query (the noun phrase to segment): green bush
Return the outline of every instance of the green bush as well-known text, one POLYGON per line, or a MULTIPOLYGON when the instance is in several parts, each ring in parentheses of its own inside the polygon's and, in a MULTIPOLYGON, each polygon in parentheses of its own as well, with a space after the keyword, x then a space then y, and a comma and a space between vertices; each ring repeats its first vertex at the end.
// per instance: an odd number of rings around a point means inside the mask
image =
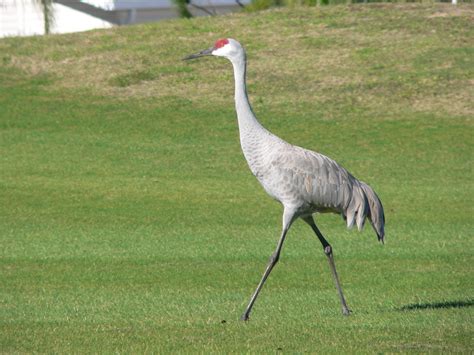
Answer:
MULTIPOLYGON (((256 11, 264 10, 272 7, 285 6, 307 6, 330 5, 346 4, 365 3, 423 3, 452 2, 449 0, 252 0, 251 4, 246 6, 246 10, 251 12, 256 11)), ((458 0, 458 2, 468 3, 472 3, 472 0, 458 0)))

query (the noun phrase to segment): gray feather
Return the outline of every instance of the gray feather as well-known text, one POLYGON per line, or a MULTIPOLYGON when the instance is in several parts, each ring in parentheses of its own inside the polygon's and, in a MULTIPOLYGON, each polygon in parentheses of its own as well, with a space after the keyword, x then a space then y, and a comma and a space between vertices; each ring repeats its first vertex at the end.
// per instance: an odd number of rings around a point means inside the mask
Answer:
POLYGON ((363 182, 361 182, 361 186, 365 193, 369 204, 369 212, 368 217, 370 222, 378 237, 379 241, 384 242, 385 233, 384 228, 385 223, 385 219, 383 207, 381 202, 374 190, 370 186, 363 182))

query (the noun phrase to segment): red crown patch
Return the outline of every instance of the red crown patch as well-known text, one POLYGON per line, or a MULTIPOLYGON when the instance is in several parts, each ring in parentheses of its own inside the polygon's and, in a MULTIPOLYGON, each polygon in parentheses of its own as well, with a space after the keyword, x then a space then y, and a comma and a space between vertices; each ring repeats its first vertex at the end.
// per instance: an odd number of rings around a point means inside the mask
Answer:
POLYGON ((229 43, 228 39, 220 39, 216 41, 214 47, 215 48, 217 49, 222 47, 229 43))

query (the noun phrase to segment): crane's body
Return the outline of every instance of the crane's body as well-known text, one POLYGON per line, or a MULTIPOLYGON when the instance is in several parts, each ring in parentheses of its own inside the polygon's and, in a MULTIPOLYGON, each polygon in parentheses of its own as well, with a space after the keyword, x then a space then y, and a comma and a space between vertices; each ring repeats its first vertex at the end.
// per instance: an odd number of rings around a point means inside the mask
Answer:
POLYGON ((341 301, 343 314, 349 315, 349 311, 337 276, 332 249, 315 224, 312 215, 317 212, 322 213, 330 212, 341 214, 346 221, 349 228, 356 224, 360 231, 368 217, 380 241, 384 242, 384 212, 381 202, 370 186, 352 176, 349 172, 329 157, 291 144, 274 135, 260 124, 252 110, 246 93, 246 56, 243 47, 234 39, 221 39, 213 47, 185 58, 191 59, 206 55, 223 56, 230 60, 234 68, 235 91, 235 103, 239 127, 241 147, 250 169, 268 194, 283 205, 283 229, 275 252, 272 256, 262 278, 241 319, 247 320, 254 303, 266 279, 277 262, 288 230, 293 222, 299 217, 311 226, 321 242, 328 259, 341 301))

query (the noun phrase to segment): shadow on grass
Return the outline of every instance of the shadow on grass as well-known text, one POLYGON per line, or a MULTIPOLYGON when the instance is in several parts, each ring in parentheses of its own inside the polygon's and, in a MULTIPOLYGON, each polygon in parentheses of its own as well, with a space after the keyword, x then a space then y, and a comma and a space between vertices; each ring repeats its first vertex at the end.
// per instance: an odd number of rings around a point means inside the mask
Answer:
POLYGON ((470 307, 474 306, 474 298, 469 300, 446 301, 445 302, 423 303, 419 303, 406 305, 399 308, 398 310, 403 311, 421 310, 428 309, 434 309, 457 308, 461 308, 470 307))

